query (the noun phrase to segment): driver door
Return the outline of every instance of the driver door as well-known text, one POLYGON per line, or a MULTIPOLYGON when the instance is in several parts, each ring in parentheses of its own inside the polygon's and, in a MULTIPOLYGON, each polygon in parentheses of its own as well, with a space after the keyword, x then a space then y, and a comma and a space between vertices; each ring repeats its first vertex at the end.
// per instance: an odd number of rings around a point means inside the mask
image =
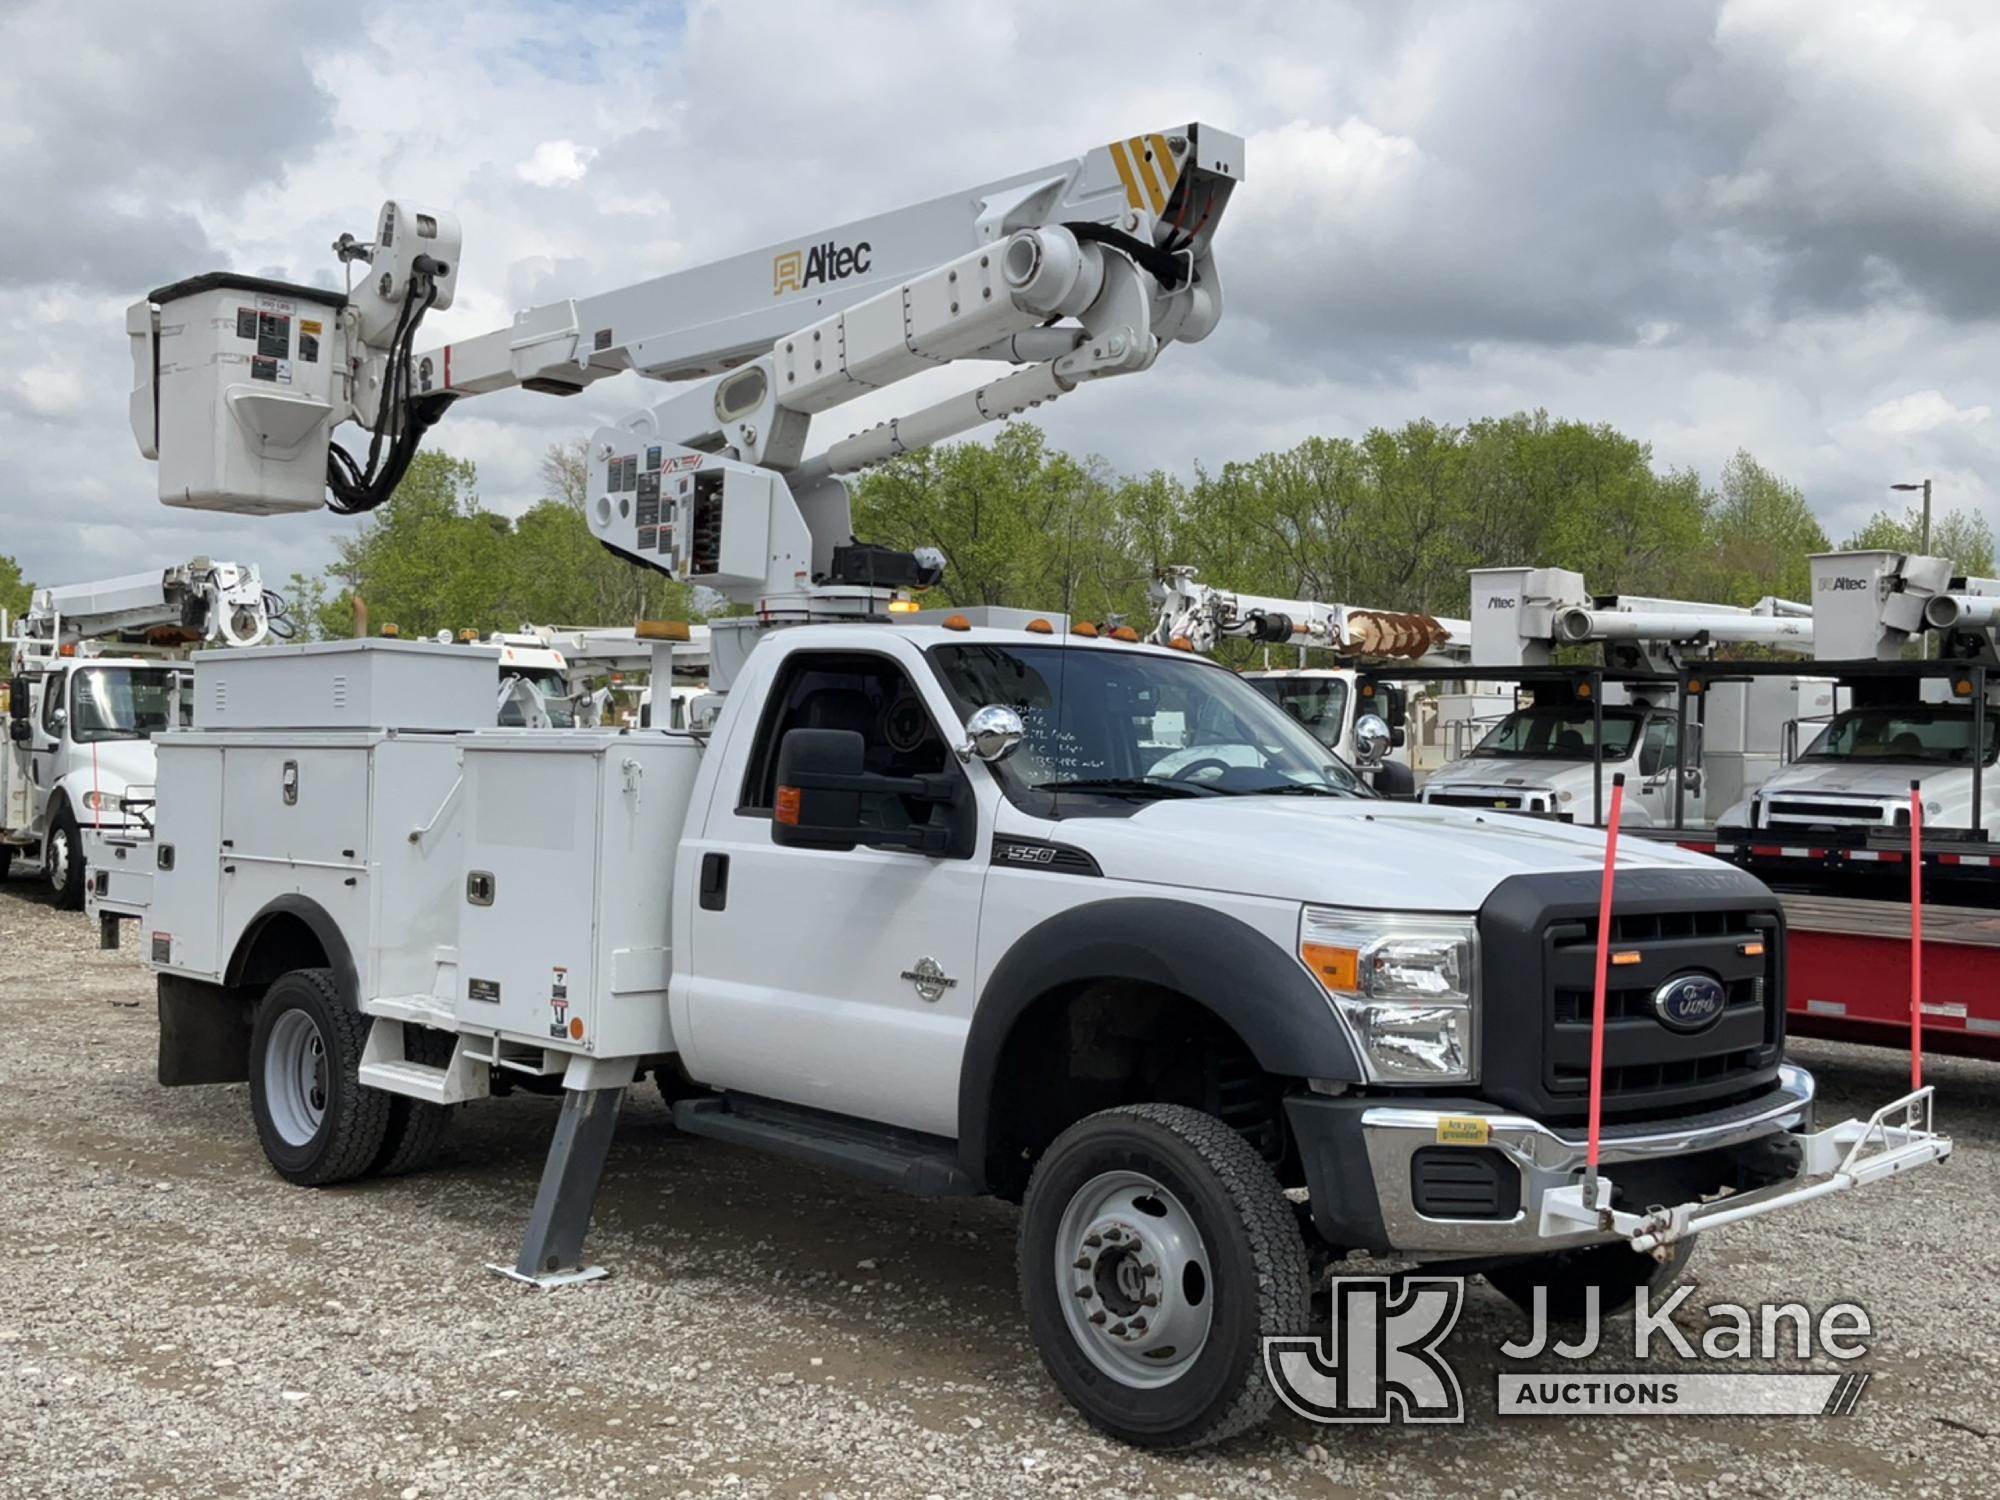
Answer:
MULTIPOLYGON (((1678 725, 1675 718, 1655 713, 1646 723, 1640 748, 1639 763, 1640 776, 1639 799, 1655 826, 1673 826, 1676 804, 1676 747, 1678 743, 1678 725)), ((1703 780, 1698 758, 1700 740, 1698 733, 1691 733, 1689 750, 1682 773, 1687 784, 1681 805, 1683 820, 1694 823, 1702 817, 1704 803, 1703 780)))
POLYGON ((972 1009, 979 919, 998 789, 982 768, 961 766, 951 750, 964 736, 928 669, 882 652, 804 648, 779 656, 755 733, 731 735, 704 827, 681 867, 700 881, 690 921, 688 1033, 682 1043, 690 1073, 703 1083, 949 1137, 956 1135, 959 1068, 972 1009), (940 855, 860 844, 849 850, 782 848, 771 840, 777 746, 793 728, 843 729, 862 734, 867 770, 894 776, 950 771, 966 779, 959 802, 950 810, 888 798, 868 815, 885 826, 955 818, 951 852, 940 855))

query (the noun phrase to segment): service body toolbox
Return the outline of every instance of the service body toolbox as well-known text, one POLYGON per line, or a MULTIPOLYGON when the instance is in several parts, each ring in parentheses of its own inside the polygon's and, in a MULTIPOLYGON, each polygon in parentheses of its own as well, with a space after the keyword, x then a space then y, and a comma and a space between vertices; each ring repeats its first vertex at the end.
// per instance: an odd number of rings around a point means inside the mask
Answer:
POLYGON ((455 1009, 460 1026, 537 1044, 555 1042, 603 1056, 647 1055, 673 1050, 667 1000, 671 953, 668 938, 676 852, 701 753, 694 741, 611 731, 565 733, 527 730, 484 733, 464 744, 466 886, 459 923, 462 976, 455 1009))

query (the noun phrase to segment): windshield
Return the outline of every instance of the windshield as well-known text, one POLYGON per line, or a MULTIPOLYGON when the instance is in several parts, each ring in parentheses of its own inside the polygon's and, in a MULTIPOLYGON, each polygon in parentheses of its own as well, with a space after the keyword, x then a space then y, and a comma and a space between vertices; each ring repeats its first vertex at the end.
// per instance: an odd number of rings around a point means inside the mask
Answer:
MULTIPOLYGON (((1504 718, 1471 752, 1472 756, 1592 761, 1593 710, 1589 704, 1570 703, 1518 710, 1504 718)), ((1606 708, 1602 710, 1603 759, 1620 761, 1629 757, 1644 719, 1642 711, 1626 708, 1606 708)))
POLYGON ((936 647, 933 661, 963 715, 989 704, 1012 706, 1021 716, 1027 733, 1017 752, 994 767, 1015 800, 1033 804, 1060 790, 1110 797, 1292 793, 1371 796, 1359 778, 1301 727, 1235 674, 1194 657, 1168 657, 1118 649, 970 645, 936 647))
MULTIPOLYGON (((1970 708, 1952 705, 1904 705, 1852 709, 1836 715, 1816 742, 1801 755, 1800 759, 1856 762, 1871 761, 1911 764, 1971 765, 1972 717, 1970 708)), ((1990 713, 1985 723, 1983 763, 1993 764, 2000 744, 2000 720, 1990 713)))
MULTIPOLYGON (((576 728, 574 707, 567 695, 567 686, 561 674, 551 670, 523 669, 510 672, 502 668, 502 685, 510 678, 517 678, 535 691, 551 728, 576 728)), ((527 717, 518 699, 510 696, 501 702, 497 721, 500 727, 527 727, 527 717)))
POLYGON ((1331 748, 1339 746, 1343 733, 1350 686, 1344 678, 1279 677, 1245 678, 1253 689, 1278 706, 1309 731, 1321 745, 1331 748))
POLYGON ((177 671, 163 667, 104 667, 79 668, 71 673, 68 733, 74 743, 145 740, 171 727, 185 726, 192 711, 192 694, 176 694, 177 671))

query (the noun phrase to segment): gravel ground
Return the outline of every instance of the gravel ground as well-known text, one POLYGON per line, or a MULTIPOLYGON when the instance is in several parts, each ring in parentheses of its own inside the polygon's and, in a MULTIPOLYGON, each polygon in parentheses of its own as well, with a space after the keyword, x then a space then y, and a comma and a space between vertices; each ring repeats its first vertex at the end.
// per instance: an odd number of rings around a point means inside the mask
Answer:
MULTIPOLYGON (((1959 1153, 1946 1168, 1714 1236, 1694 1262, 1696 1300, 1857 1300, 1873 1314, 1872 1381, 1856 1414, 1842 1419, 1496 1419, 1497 1345, 1521 1327, 1510 1306, 1480 1282, 1448 1347, 1472 1407, 1466 1426, 1322 1429, 1288 1418, 1212 1453, 1148 1457, 1096 1436, 1057 1397, 1023 1338, 1013 1282, 1014 1212, 1001 1204, 916 1202, 807 1168, 675 1134, 651 1090, 634 1090, 622 1118, 589 1249, 617 1274, 593 1286, 541 1295, 487 1275, 483 1263, 512 1258, 554 1115, 554 1101, 523 1096, 462 1109, 439 1165, 421 1176, 313 1192, 286 1186, 262 1162, 242 1086, 165 1091, 154 1083, 151 981, 132 952, 99 953, 85 917, 54 912, 18 874, 0 893, 0 1496, 638 1496, 1397 1496, 1990 1494, 2000 1446, 2000 1066, 1941 1058, 1931 1068, 1959 1153)), ((1862 1110, 1893 1095, 1905 1076, 1900 1054, 1802 1042, 1831 1109, 1862 1110)))

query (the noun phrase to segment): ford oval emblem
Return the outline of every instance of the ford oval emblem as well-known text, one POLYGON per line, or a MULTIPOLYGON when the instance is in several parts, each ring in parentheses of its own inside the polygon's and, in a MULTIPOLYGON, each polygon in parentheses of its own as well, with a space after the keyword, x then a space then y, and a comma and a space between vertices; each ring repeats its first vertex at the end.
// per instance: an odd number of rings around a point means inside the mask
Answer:
POLYGON ((1653 1007, 1661 1022, 1672 1030, 1688 1033, 1704 1030, 1719 1021, 1727 1004, 1727 991, 1721 982, 1709 975, 1690 973, 1674 976, 1659 986, 1652 996, 1653 1007))

